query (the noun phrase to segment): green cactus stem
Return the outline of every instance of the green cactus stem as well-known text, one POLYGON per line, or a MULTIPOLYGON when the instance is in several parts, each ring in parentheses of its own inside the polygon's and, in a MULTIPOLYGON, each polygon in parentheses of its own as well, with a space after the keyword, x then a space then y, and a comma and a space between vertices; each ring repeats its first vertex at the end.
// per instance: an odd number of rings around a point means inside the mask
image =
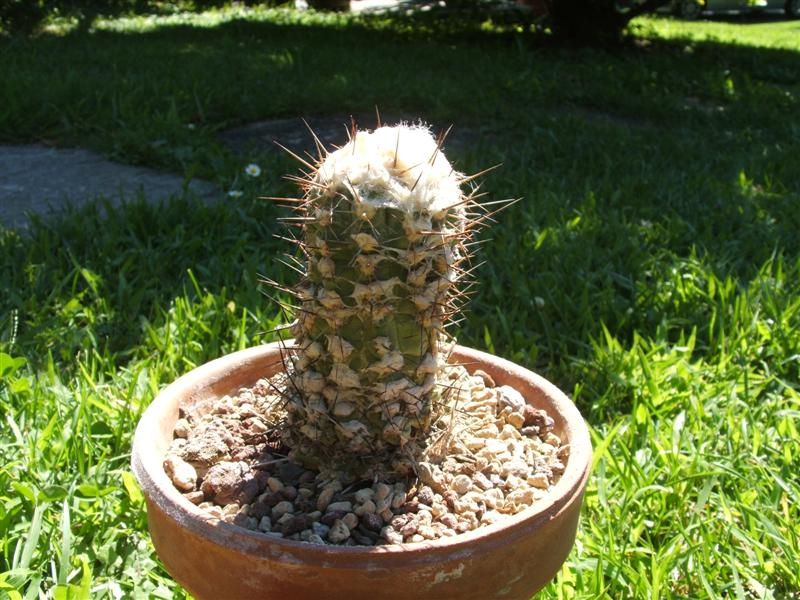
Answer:
POLYGON ((290 380, 284 441, 291 449, 291 457, 304 463, 361 477, 409 473, 418 452, 423 448, 444 389, 440 375, 453 341, 444 329, 458 310, 459 285, 467 274, 461 265, 469 257, 465 245, 477 222, 468 215, 475 201, 462 193, 461 184, 468 179, 455 172, 426 127, 401 125, 355 132, 347 144, 321 158, 307 179, 302 180, 304 195, 295 220, 303 230, 299 243, 305 256, 305 275, 292 291, 299 301, 292 330, 295 342, 288 369, 290 380))

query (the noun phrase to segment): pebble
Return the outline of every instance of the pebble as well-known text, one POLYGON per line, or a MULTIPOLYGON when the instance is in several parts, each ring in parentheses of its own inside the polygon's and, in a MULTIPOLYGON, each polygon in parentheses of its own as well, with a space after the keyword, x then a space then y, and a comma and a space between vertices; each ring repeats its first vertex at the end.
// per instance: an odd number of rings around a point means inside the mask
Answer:
POLYGON ((359 519, 353 512, 349 512, 342 517, 342 522, 351 530, 355 529, 359 523, 359 519))
POLYGON ((472 486, 472 479, 466 475, 462 474, 455 477, 452 481, 450 485, 450 489, 460 495, 466 494, 472 486))
POLYGON ((195 491, 191 491, 184 494, 183 495, 186 499, 193 503, 193 504, 198 505, 204 500, 205 496, 202 491, 196 490, 195 491))
POLYGON ((355 507, 354 511, 356 515, 361 516, 367 513, 376 513, 376 505, 372 500, 368 499, 361 504, 355 507))
POLYGON ((464 429, 446 441, 441 455, 427 455, 413 466, 418 478, 343 489, 345 484, 330 473, 320 474, 283 459, 282 449, 251 441, 256 433, 269 432, 271 383, 265 381, 249 390, 240 391, 239 398, 206 403, 206 412, 183 411, 174 431, 174 440, 164 461, 165 472, 184 496, 211 516, 270 536, 318 544, 363 545, 411 543, 448 537, 500 521, 534 503, 559 479, 569 458, 569 448, 554 431, 554 420, 544 411, 528 405, 520 393, 508 386, 496 387, 493 378, 481 370, 470 377, 461 366, 447 370, 465 409, 466 419, 452 414, 442 418, 442 427, 464 429))
MULTIPOLYGON (((311 519, 308 515, 298 515, 296 516, 292 516, 283 523, 282 523, 280 531, 286 536, 305 531, 310 527, 312 522, 311 519)), ((283 516, 290 515, 288 514, 283 516)))
POLYGON ((510 407, 512 411, 523 412, 527 404, 522 394, 512 387, 507 385, 504 385, 497 388, 500 393, 501 400, 504 406, 510 407))
POLYGON ((387 497, 392 491, 392 487, 387 484, 383 483, 378 483, 374 486, 375 494, 375 499, 380 500, 387 497))
POLYGON ((271 519, 267 516, 263 516, 260 520, 257 528, 263 532, 267 532, 271 531, 272 527, 271 519))
POLYGON ((506 422, 513 427, 519 430, 524 426, 525 418, 522 412, 511 412, 506 418, 506 422))
POLYGON ((271 519, 277 519, 287 513, 290 513, 294 511, 294 507, 292 503, 288 501, 281 501, 272 508, 271 513, 271 519))
POLYGON ((418 476, 421 481, 431 487, 435 491, 441 493, 446 489, 446 483, 444 474, 438 466, 425 462, 420 462, 418 466, 418 476))
POLYGON ((398 544, 403 543, 403 536, 392 528, 391 526, 385 526, 381 531, 381 537, 388 542, 392 544, 398 544))
POLYGON ((258 530, 259 521, 256 519, 242 514, 238 514, 234 516, 232 523, 243 528, 254 531, 258 530))
POLYGON ((166 457, 164 464, 165 471, 177 488, 182 491, 194 491, 197 479, 197 473, 195 468, 190 464, 177 455, 171 454, 166 457))
POLYGON ((374 513, 367 513, 362 516, 361 521, 364 527, 372 531, 380 531, 384 524, 384 520, 381 516, 374 513))
POLYGON ((181 417, 176 423, 174 427, 174 434, 176 437, 185 439, 189 437, 190 425, 187 419, 181 417))
POLYGON ((284 487, 284 485, 282 481, 274 477, 269 477, 266 483, 270 490, 274 493, 280 492, 284 487))
POLYGON ((416 497, 418 501, 425 504, 430 505, 435 501, 435 495, 433 491, 430 487, 426 486, 421 486, 417 492, 416 497))
POLYGON ((320 519, 320 523, 321 522, 331 527, 335 522, 337 520, 341 519, 347 513, 344 511, 334 510, 326 512, 320 519))
POLYGON ((362 488, 354 493, 354 500, 356 503, 363 504, 368 501, 372 501, 372 499, 375 495, 375 491, 371 488, 362 488))
POLYGON ((341 543, 350 537, 350 531, 346 524, 340 519, 336 520, 328 533, 327 540, 333 543, 341 543))
POLYGON ((336 491, 331 487, 325 487, 322 491, 318 497, 316 504, 317 510, 324 512, 328 507, 336 491))
POLYGON ((482 490, 486 491, 495 486, 493 484, 482 472, 478 471, 473 476, 473 481, 476 486, 482 490))
POLYGON ((259 484, 246 462, 232 462, 222 461, 212 466, 206 474, 201 485, 201 489, 207 498, 211 499, 218 505, 222 506, 233 503, 248 504, 258 495, 259 484))
POLYGON ((483 382, 486 387, 492 388, 496 387, 495 381, 489 374, 484 371, 480 369, 476 369, 473 374, 475 376, 481 378, 483 382))
POLYGON ((545 489, 549 486, 549 482, 547 476, 543 473, 539 472, 534 474, 527 478, 527 483, 539 489, 545 489))
POLYGON ((327 511, 341 511, 346 513, 352 511, 352 503, 349 501, 341 501, 339 502, 334 502, 327 505, 327 511))

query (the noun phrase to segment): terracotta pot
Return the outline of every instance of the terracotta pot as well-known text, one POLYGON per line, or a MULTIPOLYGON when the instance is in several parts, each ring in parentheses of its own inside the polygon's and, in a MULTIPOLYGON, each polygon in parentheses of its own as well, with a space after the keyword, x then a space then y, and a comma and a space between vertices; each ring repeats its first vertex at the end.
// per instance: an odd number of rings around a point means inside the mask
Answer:
POLYGON ((231 394, 282 368, 280 346, 273 344, 237 352, 198 367, 166 388, 146 410, 136 430, 131 464, 146 497, 150 533, 158 554, 170 574, 193 595, 201 599, 273 598, 290 600, 317 599, 419 599, 452 600, 528 599, 555 576, 573 545, 591 458, 589 431, 573 403, 550 382, 510 362, 469 348, 457 347, 451 359, 466 365, 469 371, 479 368, 490 374, 499 385, 508 384, 520 391, 531 405, 547 409, 555 421, 555 432, 572 448, 564 474, 548 495, 513 518, 459 536, 414 544, 377 547, 333 547, 273 538, 224 523, 204 514, 176 490, 161 467, 181 405, 189 405, 207 397, 231 394))

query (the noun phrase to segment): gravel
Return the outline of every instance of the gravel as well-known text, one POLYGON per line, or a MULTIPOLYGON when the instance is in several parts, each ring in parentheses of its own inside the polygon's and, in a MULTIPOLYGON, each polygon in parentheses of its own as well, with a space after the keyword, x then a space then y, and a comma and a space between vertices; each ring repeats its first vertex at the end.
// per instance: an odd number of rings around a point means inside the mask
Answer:
POLYGON ((562 474, 570 452, 553 431, 554 421, 546 412, 529 406, 518 391, 508 386, 497 387, 490 376, 479 370, 470 376, 463 367, 447 367, 448 384, 455 392, 450 399, 453 409, 442 413, 435 429, 443 434, 415 462, 416 475, 400 481, 354 482, 340 478, 334 473, 310 471, 289 461, 280 443, 281 399, 273 390, 282 388, 282 374, 239 391, 238 396, 208 400, 182 410, 163 466, 177 489, 209 516, 266 535, 319 544, 366 546, 421 542, 449 537, 506 520, 544 497, 562 474))

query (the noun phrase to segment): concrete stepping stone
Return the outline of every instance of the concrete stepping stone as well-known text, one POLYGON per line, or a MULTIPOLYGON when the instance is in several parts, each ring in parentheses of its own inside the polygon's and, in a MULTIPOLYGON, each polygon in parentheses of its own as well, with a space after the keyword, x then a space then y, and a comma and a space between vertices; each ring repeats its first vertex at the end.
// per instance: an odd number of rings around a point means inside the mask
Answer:
POLYGON ((222 194, 210 183, 194 179, 185 187, 183 177, 147 168, 116 163, 84 149, 47 147, 43 145, 0 146, 0 226, 8 228, 26 228, 28 221, 27 213, 54 214, 68 205, 81 206, 103 197, 115 205, 134 199, 141 193, 147 201, 156 202, 187 192, 194 194, 200 201, 211 202, 222 194))
MULTIPOLYGON (((313 136, 300 117, 275 119, 256 122, 230 129, 220 134, 220 140, 238 154, 243 155, 254 152, 279 153, 284 152, 275 142, 279 143, 305 159, 309 155, 316 158, 317 152, 313 136)), ((328 151, 347 142, 351 121, 349 113, 339 115, 306 117, 305 120, 328 151)), ((444 144, 445 150, 449 152, 463 147, 476 141, 481 134, 472 127, 453 127, 444 144)), ((353 120, 360 129, 375 129, 377 121, 375 113, 353 115, 353 120)), ((419 122, 419 116, 397 114, 381 115, 381 122, 385 124, 395 124, 402 121, 412 123, 419 122)), ((426 121, 436 136, 448 130, 450 124, 426 121)))

